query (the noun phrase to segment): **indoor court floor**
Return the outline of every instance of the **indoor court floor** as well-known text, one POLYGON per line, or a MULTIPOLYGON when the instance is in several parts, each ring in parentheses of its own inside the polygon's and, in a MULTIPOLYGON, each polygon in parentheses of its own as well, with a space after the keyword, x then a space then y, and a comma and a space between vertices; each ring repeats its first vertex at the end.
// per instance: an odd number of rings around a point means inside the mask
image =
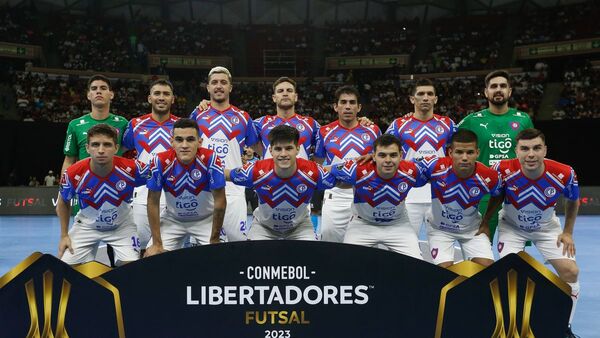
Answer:
MULTIPOLYGON (((592 337, 600 337, 600 275, 600 264, 597 260, 600 256, 600 247, 596 240, 600 238, 600 216, 578 216, 575 228, 575 240, 577 252, 577 260, 580 270, 581 291, 572 330, 583 338, 592 337)), ((0 277, 6 273, 33 252, 38 251, 44 253, 56 254, 59 238, 59 223, 57 217, 51 216, 0 216, 0 277)), ((527 252, 540 260, 540 256, 535 248, 528 248, 527 252)))

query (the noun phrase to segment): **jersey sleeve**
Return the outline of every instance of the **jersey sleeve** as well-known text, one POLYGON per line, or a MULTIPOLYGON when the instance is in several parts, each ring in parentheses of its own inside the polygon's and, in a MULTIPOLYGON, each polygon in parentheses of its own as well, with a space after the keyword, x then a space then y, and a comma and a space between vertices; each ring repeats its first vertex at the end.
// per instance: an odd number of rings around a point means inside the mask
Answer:
POLYGON ((248 121, 246 130, 245 141, 245 145, 247 146, 251 146, 258 142, 258 132, 253 120, 251 119, 247 113, 246 114, 248 121))
POLYGON ((133 130, 133 120, 128 123, 126 128, 123 134, 122 145, 124 147, 130 150, 135 148, 133 130))
POLYGON ((198 117, 199 112, 198 108, 195 108, 190 115, 189 118, 194 120, 196 121, 197 119, 197 115, 198 117))
POLYGON ((316 152, 317 143, 320 137, 320 130, 321 126, 316 119, 312 119, 313 121, 313 129, 312 142, 313 152, 316 152))
POLYGON ((375 124, 374 129, 373 127, 376 137, 377 138, 378 138, 383 135, 382 134, 381 129, 376 125, 375 124))
POLYGON ((316 140, 314 155, 317 158, 326 158, 326 152, 324 142, 324 136, 319 127, 319 130, 316 135, 317 135, 315 140, 316 140))
POLYGON ((225 183, 224 170, 223 165, 219 157, 213 152, 210 159, 210 163, 208 169, 210 180, 209 178, 210 190, 216 190, 225 187, 225 183))
POLYGON ((317 164, 319 175, 316 188, 317 190, 321 190, 330 189, 336 186, 336 179, 334 175, 332 173, 325 171, 321 165, 317 164))
POLYGON ((415 159, 412 160, 415 164, 420 174, 426 181, 430 181, 434 168, 438 161, 438 157, 427 157, 419 160, 415 159))
POLYGON ((416 170, 415 179, 415 187, 421 187, 427 184, 428 180, 429 180, 427 176, 423 174, 416 164, 416 162, 412 162, 414 165, 416 170))
POLYGON ((163 182, 162 169, 159 158, 155 155, 151 160, 149 165, 149 169, 150 177, 147 181, 146 185, 149 190, 154 191, 161 191, 163 186, 163 182))
POLYGON ((460 121, 456 128, 459 129, 466 129, 470 130, 472 129, 471 124, 471 115, 468 115, 460 121))
POLYGON ((69 156, 76 157, 79 155, 78 148, 78 143, 76 134, 74 129, 71 123, 69 123, 66 134, 66 136, 63 149, 64 155, 69 156))
POLYGON ((352 185, 356 184, 357 168, 357 162, 349 160, 343 163, 336 164, 332 166, 331 173, 338 181, 352 185))
POLYGON ((390 134, 394 136, 399 137, 397 127, 397 120, 394 120, 389 126, 386 131, 385 133, 388 134, 390 134))
POLYGON ((499 173, 498 174, 497 181, 495 185, 490 189, 490 194, 492 197, 496 197, 501 195, 503 194, 503 190, 502 179, 499 173))
POLYGON ((571 200, 575 200, 579 199, 579 190, 577 177, 575 172, 571 167, 571 171, 569 179, 567 183, 563 192, 563 194, 567 199, 571 200))
POLYGON ((75 190, 75 186, 73 186, 72 182, 68 174, 68 171, 65 171, 62 176, 61 179, 59 186, 59 193, 63 200, 66 202, 70 201, 75 195, 76 194, 75 190))
POLYGON ((255 162, 250 162, 245 165, 241 167, 231 170, 230 175, 231 180, 234 184, 247 187, 252 188, 254 184, 253 174, 254 170, 255 162))
POLYGON ((146 185, 147 181, 148 180, 150 175, 149 166, 140 161, 136 159, 137 160, 134 160, 136 168, 135 185, 137 187, 141 186, 146 185))

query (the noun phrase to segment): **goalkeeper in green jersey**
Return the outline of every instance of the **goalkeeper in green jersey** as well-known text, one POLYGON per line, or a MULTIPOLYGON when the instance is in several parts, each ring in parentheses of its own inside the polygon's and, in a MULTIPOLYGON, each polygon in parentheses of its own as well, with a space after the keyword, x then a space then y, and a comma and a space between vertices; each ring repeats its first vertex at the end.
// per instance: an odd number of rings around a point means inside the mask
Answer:
MULTIPOLYGON (((509 101, 512 91, 508 72, 503 70, 495 70, 485 76, 485 96, 488 101, 488 108, 469 114, 459 123, 458 127, 470 130, 477 134, 480 153, 478 160, 489 167, 500 160, 515 158, 515 139, 517 134, 524 129, 533 128, 533 124, 528 114, 509 107, 509 101)), ((491 238, 493 238, 498 222, 498 208, 495 215, 489 222, 491 238)), ((486 195, 479 204, 480 213, 485 214, 490 196, 486 195)))

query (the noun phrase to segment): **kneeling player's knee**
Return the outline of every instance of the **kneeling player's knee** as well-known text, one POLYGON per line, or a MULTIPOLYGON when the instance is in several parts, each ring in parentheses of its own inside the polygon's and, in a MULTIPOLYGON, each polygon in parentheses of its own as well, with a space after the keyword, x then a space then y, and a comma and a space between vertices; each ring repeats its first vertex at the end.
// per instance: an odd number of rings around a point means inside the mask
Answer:
POLYGON ((564 281, 569 282, 573 282, 577 281, 579 272, 579 269, 575 262, 571 262, 573 263, 565 265, 560 269, 559 274, 564 281))

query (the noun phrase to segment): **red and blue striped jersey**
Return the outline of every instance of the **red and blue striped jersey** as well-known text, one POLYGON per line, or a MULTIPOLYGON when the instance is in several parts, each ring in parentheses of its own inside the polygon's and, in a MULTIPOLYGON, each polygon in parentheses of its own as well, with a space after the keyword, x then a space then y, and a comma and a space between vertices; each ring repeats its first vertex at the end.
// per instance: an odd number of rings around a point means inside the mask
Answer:
POLYGON ((148 189, 152 191, 164 190, 166 199, 166 213, 175 219, 185 221, 199 220, 207 218, 213 213, 214 205, 212 190, 223 188, 225 184, 223 167, 219 158, 214 152, 205 148, 199 148, 194 161, 187 165, 183 164, 177 159, 176 152, 172 149, 157 155, 152 159, 150 166, 151 176, 147 183, 148 189))
POLYGON ((263 154, 264 158, 270 158, 272 157, 268 149, 270 144, 268 140, 268 135, 273 128, 280 125, 287 125, 296 128, 300 135, 299 143, 300 147, 300 151, 298 157, 305 159, 309 159, 309 156, 314 150, 320 126, 318 122, 311 117, 295 114, 292 117, 285 119, 276 115, 270 115, 261 117, 254 120, 255 127, 258 133, 259 138, 262 144, 263 154))
POLYGON ((354 196, 353 211, 356 216, 371 223, 379 225, 386 225, 403 218, 408 221, 406 209, 403 202, 411 188, 425 185, 426 179, 414 162, 402 160, 396 173, 391 179, 383 179, 377 174, 375 161, 360 165, 353 161, 349 161, 332 166, 332 173, 338 181, 354 186, 354 196))
POLYGON ((80 210, 76 216, 76 223, 99 230, 112 230, 127 221, 131 221, 131 204, 134 188, 145 184, 148 176, 148 167, 140 161, 115 156, 113 160, 113 169, 106 177, 101 177, 92 172, 90 165, 90 158, 79 161, 68 168, 62 176, 60 184, 60 195, 64 201, 69 201, 77 195, 80 206, 80 210))
MULTIPOLYGON (((251 146, 257 142, 258 136, 253 122, 248 113, 233 106, 221 111, 211 107, 203 111, 194 110, 190 117, 197 121, 201 136, 203 140, 202 146, 215 152, 220 159, 225 169, 234 169, 242 166, 242 156, 244 146, 251 146)), ((227 193, 239 195, 244 194, 244 189, 234 185, 229 182, 227 185, 227 193)))
POLYGON ((446 231, 459 233, 471 231, 478 228, 481 222, 481 215, 478 210, 479 202, 486 193, 495 196, 501 195, 501 183, 498 172, 476 161, 474 174, 466 178, 459 178, 454 171, 452 157, 430 157, 417 162, 417 165, 431 184, 432 204, 431 212, 427 216, 427 221, 435 228, 446 231))
POLYGON ((258 222, 277 231, 286 231, 309 219, 309 204, 314 190, 323 190, 335 186, 335 178, 313 161, 297 158, 297 169, 293 176, 286 178, 281 178, 275 173, 274 160, 270 159, 260 160, 252 163, 248 163, 244 166, 231 171, 231 180, 236 184, 254 189, 258 195, 259 207, 255 210, 254 215, 258 222))
POLYGON ((500 173, 505 196, 501 217, 510 224, 529 232, 541 230, 546 227, 556 225, 559 221, 555 213, 555 206, 561 194, 567 199, 574 200, 579 199, 579 188, 576 174, 570 166, 548 159, 544 159, 544 171, 540 177, 532 180, 526 177, 521 170, 521 165, 518 159, 501 160, 492 167, 500 173))

